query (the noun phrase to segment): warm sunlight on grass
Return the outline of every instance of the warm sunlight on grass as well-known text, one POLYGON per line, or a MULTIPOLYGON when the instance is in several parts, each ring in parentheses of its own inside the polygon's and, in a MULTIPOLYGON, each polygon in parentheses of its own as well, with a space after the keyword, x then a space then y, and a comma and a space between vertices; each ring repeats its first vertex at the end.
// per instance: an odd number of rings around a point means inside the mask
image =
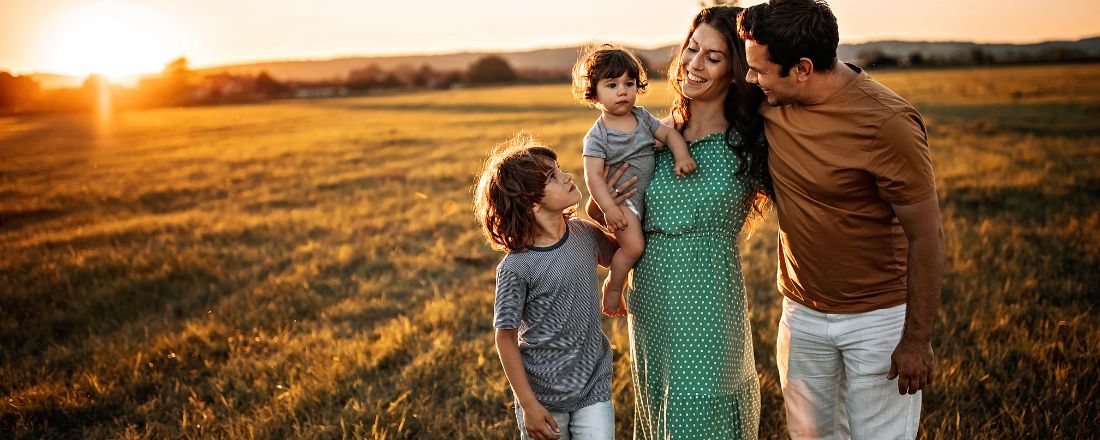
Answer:
MULTIPOLYGON (((544 85, 118 112, 103 133, 90 114, 0 117, 0 431, 4 438, 434 438, 501 439, 517 437, 509 390, 493 346, 491 323, 494 268, 500 257, 485 245, 475 226, 470 200, 475 171, 490 146, 525 128, 559 151, 564 169, 579 172, 582 137, 598 113, 573 102, 566 85, 544 85)), ((1100 424, 1100 325, 1095 318, 1100 261, 1100 65, 930 70, 871 74, 915 102, 928 121, 947 246, 943 304, 937 319, 935 384, 925 394, 921 439, 1088 438, 1100 424)), ((775 218, 741 241, 762 395, 762 438, 786 438, 773 345, 780 300, 775 290, 775 218)), ((615 351, 614 387, 618 438, 628 438, 633 417, 625 322, 606 323, 615 351)), ((661 115, 668 99, 662 83, 642 103, 661 115)))

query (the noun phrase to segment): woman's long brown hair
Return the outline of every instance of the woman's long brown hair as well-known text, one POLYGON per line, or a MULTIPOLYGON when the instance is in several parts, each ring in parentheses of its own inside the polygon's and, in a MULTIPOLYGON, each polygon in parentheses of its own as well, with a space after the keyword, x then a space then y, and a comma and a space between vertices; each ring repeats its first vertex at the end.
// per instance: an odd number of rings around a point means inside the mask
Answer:
POLYGON ((701 10, 695 17, 678 53, 671 62, 668 69, 669 87, 675 92, 671 111, 672 119, 682 134, 690 123, 690 99, 683 95, 682 83, 684 74, 680 67, 683 54, 698 26, 705 23, 723 34, 730 50, 730 69, 734 81, 724 101, 723 110, 728 123, 724 138, 725 143, 741 160, 735 175, 750 185, 757 192, 754 197, 749 198, 746 202, 758 216, 762 216, 774 192, 767 162, 768 148, 763 135, 763 120, 758 111, 764 96, 758 87, 744 80, 749 68, 745 60, 744 42, 737 34, 737 18, 743 8, 731 6, 715 6, 701 10), (735 130, 741 139, 734 137, 735 130))

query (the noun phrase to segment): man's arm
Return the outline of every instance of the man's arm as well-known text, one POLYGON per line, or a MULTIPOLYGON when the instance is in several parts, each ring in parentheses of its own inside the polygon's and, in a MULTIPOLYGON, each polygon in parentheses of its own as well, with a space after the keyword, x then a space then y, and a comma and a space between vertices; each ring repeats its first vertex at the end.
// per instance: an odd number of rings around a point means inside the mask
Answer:
POLYGON ((914 394, 932 381, 935 359, 931 343, 934 331, 934 323, 940 302, 944 253, 944 239, 939 217, 938 198, 934 192, 927 200, 909 205, 891 205, 909 241, 907 281, 907 304, 904 328, 901 339, 893 353, 888 379, 898 378, 899 394, 914 394))

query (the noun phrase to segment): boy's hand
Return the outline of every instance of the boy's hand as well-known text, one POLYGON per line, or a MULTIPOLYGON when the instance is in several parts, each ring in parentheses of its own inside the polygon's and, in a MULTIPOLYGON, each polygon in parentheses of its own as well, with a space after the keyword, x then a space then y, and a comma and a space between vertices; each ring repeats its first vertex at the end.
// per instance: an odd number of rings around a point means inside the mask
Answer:
POLYGON ((697 168, 697 163, 692 157, 688 157, 684 159, 677 159, 675 162, 675 171, 677 176, 684 177, 693 173, 697 168))
POLYGON ((624 230, 629 226, 623 210, 617 205, 612 208, 608 209, 604 214, 607 227, 613 232, 624 230))
POLYGON ((559 431, 556 421, 546 409, 539 402, 533 402, 527 407, 523 407, 524 423, 524 427, 528 436, 538 440, 554 440, 559 438, 559 431))

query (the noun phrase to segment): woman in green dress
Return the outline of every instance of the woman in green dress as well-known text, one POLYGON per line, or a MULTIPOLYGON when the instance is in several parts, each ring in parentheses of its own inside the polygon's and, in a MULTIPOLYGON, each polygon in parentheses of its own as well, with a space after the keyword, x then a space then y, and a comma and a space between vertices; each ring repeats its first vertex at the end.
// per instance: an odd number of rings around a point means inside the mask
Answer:
POLYGON ((758 437, 760 397, 737 237, 750 212, 759 211, 771 190, 761 120, 756 111, 764 95, 745 81, 744 45, 735 32, 738 7, 718 6, 702 10, 694 20, 679 55, 670 68, 670 82, 677 94, 667 123, 676 127, 686 138, 699 169, 689 177, 677 177, 673 170, 673 158, 666 148, 657 152, 655 173, 646 191, 645 252, 634 268, 634 289, 627 296, 632 371, 635 393, 634 439, 730 439, 758 437))

